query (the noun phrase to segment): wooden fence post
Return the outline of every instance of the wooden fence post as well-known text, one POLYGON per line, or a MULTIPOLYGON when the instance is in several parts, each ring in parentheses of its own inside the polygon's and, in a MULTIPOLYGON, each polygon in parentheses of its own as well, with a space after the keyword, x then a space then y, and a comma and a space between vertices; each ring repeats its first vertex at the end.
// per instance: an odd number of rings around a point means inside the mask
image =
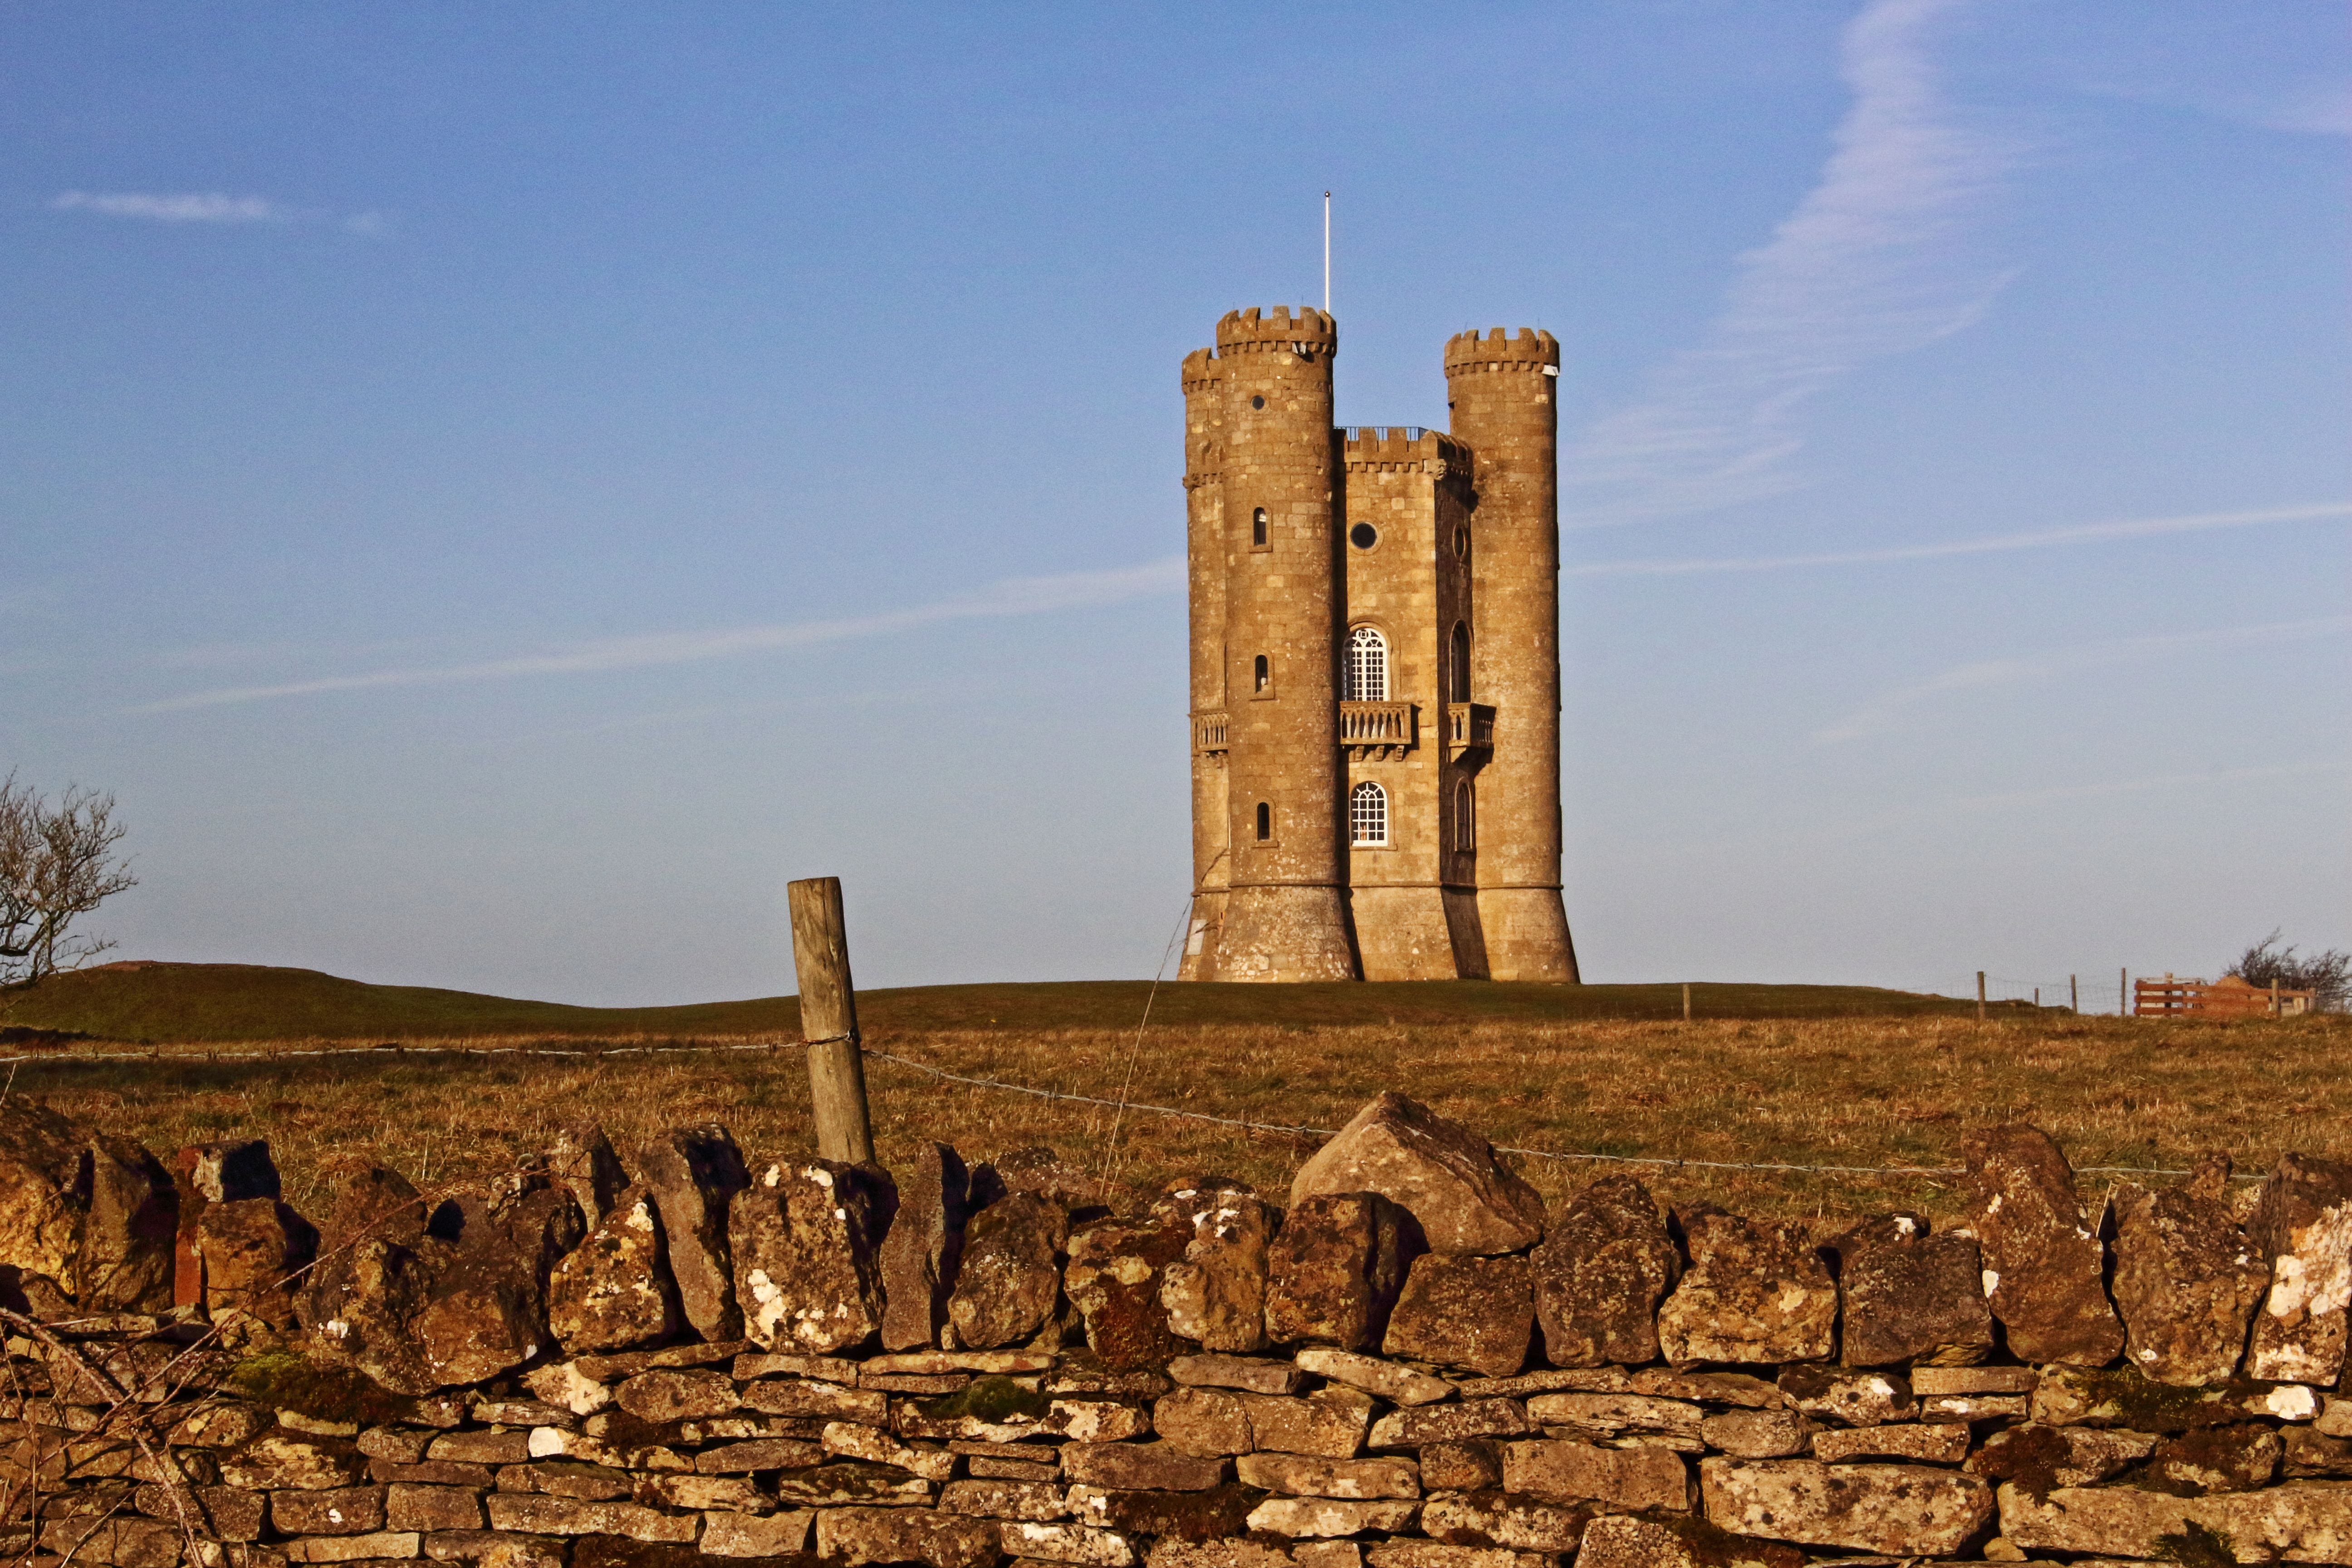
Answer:
POLYGON ((2077 976, 2070 973, 2069 986, 2070 992, 2070 1011, 2079 1016, 2079 989, 2077 976))
POLYGON ((1691 987, 1688 983, 1684 983, 1682 988, 1683 1020, 1686 1023, 1692 1021, 1692 999, 1691 987))
POLYGON ((1986 972, 1979 971, 1977 974, 1977 1018, 1979 1023, 1986 1021, 1986 972))
POLYGON ((792 881, 787 887, 803 1037, 806 1046, 819 1158, 854 1163, 873 1163, 874 1152, 839 879, 826 877, 792 881))
POLYGON ((2275 1018, 2282 1016, 2281 1006, 2280 984, 2275 973, 2270 984, 2269 1012, 2271 1017, 2275 1018))

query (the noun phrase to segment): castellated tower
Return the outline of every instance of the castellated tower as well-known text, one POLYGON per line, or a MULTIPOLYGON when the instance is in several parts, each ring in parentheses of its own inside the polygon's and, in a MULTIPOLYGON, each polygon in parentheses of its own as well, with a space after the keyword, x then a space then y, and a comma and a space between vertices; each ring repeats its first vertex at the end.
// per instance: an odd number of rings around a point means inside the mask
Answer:
POLYGON ((1195 896, 1181 977, 1199 980, 1494 978, 1574 981, 1578 976, 1560 897, 1557 612, 1556 344, 1547 334, 1455 338, 1445 353, 1454 412, 1451 434, 1404 427, 1331 427, 1335 323, 1321 311, 1229 313, 1217 326, 1216 344, 1184 360, 1195 896))
POLYGON ((1494 750, 1478 784, 1482 837, 1476 864, 1476 900, 1492 978, 1569 982, 1579 980, 1561 892, 1561 852, 1557 444, 1559 348, 1551 334, 1523 330, 1510 339, 1496 328, 1483 338, 1474 331, 1450 339, 1444 355, 1452 431, 1475 452, 1477 498, 1474 583, 1481 616, 1470 662, 1474 685, 1496 709, 1494 750))

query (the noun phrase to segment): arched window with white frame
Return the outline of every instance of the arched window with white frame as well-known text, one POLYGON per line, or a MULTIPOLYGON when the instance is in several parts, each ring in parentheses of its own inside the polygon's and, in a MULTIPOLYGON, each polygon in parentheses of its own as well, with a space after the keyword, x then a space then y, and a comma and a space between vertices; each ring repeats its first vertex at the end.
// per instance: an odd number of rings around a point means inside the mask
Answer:
POLYGON ((1378 783, 1365 782, 1355 785, 1349 795, 1349 814, 1351 844, 1360 847, 1386 847, 1389 842, 1389 804, 1385 789, 1378 783))
POLYGON ((1343 685, 1344 700, 1362 701, 1387 701, 1389 682, 1388 648, 1383 634, 1370 626, 1358 626, 1349 632, 1346 647, 1343 685))

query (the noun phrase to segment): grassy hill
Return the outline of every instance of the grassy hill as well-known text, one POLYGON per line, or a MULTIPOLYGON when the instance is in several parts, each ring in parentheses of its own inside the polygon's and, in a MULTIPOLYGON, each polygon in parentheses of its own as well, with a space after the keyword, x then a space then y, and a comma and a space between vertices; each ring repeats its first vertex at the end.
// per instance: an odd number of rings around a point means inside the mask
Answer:
MULTIPOLYGON (((308 970, 253 965, 126 963, 51 977, 34 989, 0 994, 0 1027, 124 1041, 217 1044, 264 1039, 405 1040, 551 1035, 583 1038, 798 1035, 797 999, 785 996, 645 1008, 587 1007, 425 987, 370 984, 308 970)), ((1286 1027, 1679 1018, 1682 989, 1675 984, 1560 986, 1475 982, 1423 982, 1378 984, 1161 984, 1150 1005, 1153 1022, 1171 1026, 1244 1025, 1286 1027)), ((1024 1031, 1134 1026, 1153 987, 1146 981, 944 985, 860 991, 860 1023, 872 1038, 971 1029, 1024 1031)), ((1695 1015, 1703 1018, 1914 1016, 1972 1012, 1973 1003, 1866 987, 1702 984, 1692 986, 1695 1015)))

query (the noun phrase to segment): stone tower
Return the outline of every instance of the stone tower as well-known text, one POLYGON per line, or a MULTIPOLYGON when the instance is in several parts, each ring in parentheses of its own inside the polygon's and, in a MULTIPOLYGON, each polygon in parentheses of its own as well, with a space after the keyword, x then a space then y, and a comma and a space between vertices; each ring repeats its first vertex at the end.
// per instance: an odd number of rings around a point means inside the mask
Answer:
POLYGON ((1446 345, 1452 434, 1402 427, 1332 428, 1336 324, 1321 311, 1234 311, 1218 323, 1215 345, 1184 360, 1195 896, 1181 977, 1199 980, 1578 979, 1560 891, 1556 455, 1558 346, 1548 334, 1464 334, 1446 345))

